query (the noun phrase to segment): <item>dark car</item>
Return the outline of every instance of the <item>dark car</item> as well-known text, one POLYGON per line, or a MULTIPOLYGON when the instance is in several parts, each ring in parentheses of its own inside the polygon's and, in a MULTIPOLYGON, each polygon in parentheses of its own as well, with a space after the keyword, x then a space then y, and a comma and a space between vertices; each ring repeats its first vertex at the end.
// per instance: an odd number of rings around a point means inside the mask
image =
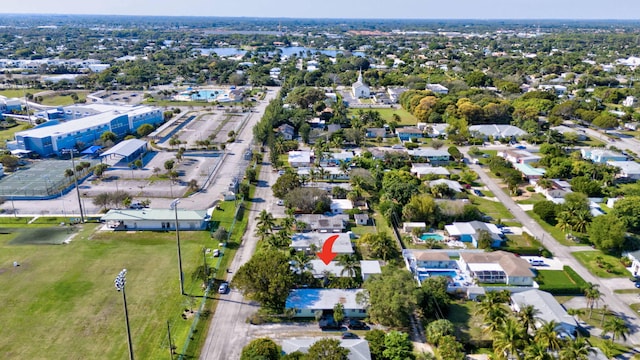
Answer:
POLYGON ((364 330, 368 328, 366 324, 362 321, 354 319, 350 319, 347 323, 347 327, 350 329, 355 330, 364 330))
POLYGON ((221 294, 226 294, 229 290, 229 284, 226 282, 222 282, 218 289, 218 293, 221 294))
POLYGON ((350 332, 343 332, 341 338, 344 339, 359 339, 358 335, 355 334, 350 332))
POLYGON ((483 197, 484 195, 480 190, 474 189, 473 192, 476 196, 483 197))

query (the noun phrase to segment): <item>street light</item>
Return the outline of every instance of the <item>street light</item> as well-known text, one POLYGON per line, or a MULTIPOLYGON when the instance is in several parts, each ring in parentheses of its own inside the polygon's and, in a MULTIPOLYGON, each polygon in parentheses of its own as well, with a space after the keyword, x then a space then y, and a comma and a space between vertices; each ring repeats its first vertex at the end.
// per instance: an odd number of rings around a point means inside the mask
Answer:
POLYGON ((170 205, 170 210, 174 210, 175 218, 175 226, 176 232, 177 248, 179 267, 179 271, 180 287, 181 295, 186 295, 184 291, 184 277, 182 268, 181 249, 180 242, 179 229, 178 216, 177 207, 179 203, 179 199, 175 199, 170 205))
POLYGON ((123 298, 125 319, 126 325, 127 335, 128 341, 129 359, 134 360, 134 357, 132 343, 130 329, 127 304, 125 291, 126 277, 127 270, 123 269, 118 275, 114 281, 116 290, 119 292, 122 292, 123 298))
POLYGON ((73 153, 78 151, 77 150, 72 148, 73 149, 62 149, 61 152, 64 153, 69 153, 71 158, 72 164, 72 170, 73 170, 75 186, 77 194, 78 200, 79 210, 81 222, 84 223, 84 219, 83 210, 80 193, 79 189, 78 184, 77 172, 75 168, 75 163, 73 153))

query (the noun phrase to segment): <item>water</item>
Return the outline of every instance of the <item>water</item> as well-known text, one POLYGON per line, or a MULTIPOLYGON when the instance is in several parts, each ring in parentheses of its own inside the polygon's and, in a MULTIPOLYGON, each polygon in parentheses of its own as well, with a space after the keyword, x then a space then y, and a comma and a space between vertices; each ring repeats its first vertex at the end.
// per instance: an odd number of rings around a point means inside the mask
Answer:
MULTIPOLYGON (((334 58, 339 53, 346 53, 342 50, 321 50, 297 46, 299 47, 279 47, 282 56, 290 56, 295 55, 307 58, 307 51, 311 51, 311 54, 321 53, 334 58)), ((219 47, 217 48, 202 48, 196 49, 203 55, 208 56, 214 53, 221 57, 236 56, 244 56, 248 51, 238 48, 223 48, 219 47)), ((360 51, 355 51, 350 53, 354 56, 365 57, 365 53, 360 51)), ((268 54, 273 55, 275 51, 269 51, 268 54)))
POLYGON ((433 240, 436 241, 440 241, 444 240, 444 237, 442 235, 435 233, 425 233, 420 236, 420 239, 423 241, 433 240))
POLYGON ((205 90, 200 90, 193 92, 185 92, 180 95, 190 96, 192 100, 196 101, 197 100, 214 100, 220 96, 225 96, 226 94, 227 93, 222 90, 211 90, 203 89, 205 90))

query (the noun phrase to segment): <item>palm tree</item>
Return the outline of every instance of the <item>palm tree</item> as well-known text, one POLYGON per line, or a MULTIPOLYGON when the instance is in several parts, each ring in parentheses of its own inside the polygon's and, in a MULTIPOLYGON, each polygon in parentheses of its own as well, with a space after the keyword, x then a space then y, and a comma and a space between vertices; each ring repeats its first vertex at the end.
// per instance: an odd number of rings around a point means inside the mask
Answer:
POLYGON ((536 327, 535 322, 536 324, 537 316, 541 312, 532 305, 525 305, 518 311, 517 317, 520 321, 524 327, 526 331, 535 331, 536 327))
POLYGON ((556 329, 559 324, 554 321, 545 322, 541 327, 536 330, 534 337, 534 341, 539 344, 543 346, 547 349, 556 351, 560 349, 561 345, 556 329))
POLYGON ((346 254, 338 256, 338 265, 343 266, 343 268, 340 275, 344 275, 346 273, 347 276, 352 278, 357 275, 357 269, 359 266, 359 262, 355 256, 346 254))
POLYGON ((497 357, 501 358, 506 355, 508 359, 517 358, 515 359, 520 359, 520 355, 519 350, 522 349, 525 344, 525 330, 522 325, 517 320, 512 317, 508 317, 505 321, 502 327, 493 333, 493 342, 494 352, 497 357))
POLYGON ((625 342, 629 333, 630 335, 630 331, 625 321, 621 318, 612 316, 606 322, 603 329, 604 333, 609 333, 613 334, 611 338, 613 342, 617 337, 621 337, 625 342))
POLYGON ((571 221, 573 230, 580 233, 585 233, 588 225, 591 219, 591 213, 587 210, 581 210, 576 212, 572 217, 571 221))
POLYGON ((294 254, 292 261, 293 260, 294 261, 296 265, 296 270, 299 272, 300 278, 301 281, 302 279, 305 271, 309 269, 310 268, 310 264, 311 258, 303 251, 299 251, 294 254))
POLYGON ((275 220, 272 214, 271 213, 266 211, 267 210, 262 210, 259 214, 259 215, 254 219, 258 221, 257 224, 257 228, 263 228, 267 234, 272 232, 275 225, 275 220))
POLYGON ((295 217, 291 216, 288 216, 284 218, 281 223, 282 228, 281 232, 283 230, 287 232, 289 234, 291 234, 296 221, 295 222, 295 217))
POLYGON ((591 318, 593 309, 602 298, 602 293, 598 290, 599 286, 598 284, 588 283, 588 287, 585 290, 585 296, 587 300, 587 305, 589 308, 589 318, 591 318))
POLYGON ((550 360, 554 359, 544 346, 543 346, 538 343, 533 343, 526 347, 524 351, 524 360, 550 360))
POLYGON ((562 231, 565 233, 569 232, 572 230, 571 219, 571 215, 568 211, 563 211, 558 214, 556 218, 557 222, 556 226, 562 231))
POLYGON ((589 358, 589 354, 594 351, 588 342, 583 337, 579 337, 574 340, 566 342, 560 352, 560 359, 565 360, 586 360, 589 358))

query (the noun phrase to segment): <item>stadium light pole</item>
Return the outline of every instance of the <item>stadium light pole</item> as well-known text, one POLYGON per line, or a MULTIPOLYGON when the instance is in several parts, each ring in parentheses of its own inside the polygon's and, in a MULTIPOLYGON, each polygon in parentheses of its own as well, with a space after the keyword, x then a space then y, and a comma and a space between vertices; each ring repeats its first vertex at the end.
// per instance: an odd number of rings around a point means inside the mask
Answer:
POLYGON ((123 269, 118 275, 114 281, 116 290, 119 292, 122 292, 123 297, 124 311, 126 326, 128 342, 129 359, 134 360, 134 356, 132 344, 130 328, 128 315, 128 311, 125 291, 126 277, 127 270, 123 269))
POLYGON ((69 153, 72 163, 72 171, 73 169, 75 188, 77 193, 79 209, 81 223, 84 223, 84 218, 81 197, 78 185, 77 171, 75 170, 74 152, 77 152, 77 150, 72 148, 70 149, 64 149, 63 148, 62 153, 69 153))
POLYGON ((179 229, 178 214, 178 209, 179 199, 175 199, 170 205, 170 209, 174 210, 175 218, 175 227, 177 244, 177 248, 179 268, 179 273, 180 287, 181 295, 186 295, 184 291, 184 276, 182 268, 181 250, 180 241, 179 229))

